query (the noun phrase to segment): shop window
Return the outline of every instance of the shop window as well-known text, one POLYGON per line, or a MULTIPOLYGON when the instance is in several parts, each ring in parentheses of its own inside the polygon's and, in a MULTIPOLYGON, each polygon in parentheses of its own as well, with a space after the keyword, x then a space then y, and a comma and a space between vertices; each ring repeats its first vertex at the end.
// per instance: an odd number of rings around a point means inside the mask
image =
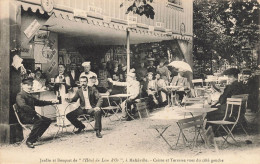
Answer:
POLYGON ((183 10, 182 0, 168 0, 167 7, 173 8, 181 10, 183 10))

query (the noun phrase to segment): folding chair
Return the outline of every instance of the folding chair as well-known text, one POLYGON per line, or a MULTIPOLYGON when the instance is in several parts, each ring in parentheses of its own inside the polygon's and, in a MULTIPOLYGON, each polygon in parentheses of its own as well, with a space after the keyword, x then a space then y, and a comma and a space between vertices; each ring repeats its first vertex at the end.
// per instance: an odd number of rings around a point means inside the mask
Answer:
POLYGON ((121 122, 121 119, 117 114, 120 109, 121 109, 119 105, 115 102, 112 102, 116 105, 111 105, 109 97, 109 95, 105 96, 103 96, 103 100, 105 97, 108 101, 108 106, 104 107, 101 107, 102 112, 103 112, 105 117, 108 117, 110 121, 112 121, 110 117, 109 116, 109 112, 111 111, 113 112, 113 116, 114 114, 121 122))
POLYGON ((241 108, 243 100, 240 98, 227 98, 225 115, 223 119, 222 120, 212 121, 208 121, 206 122, 218 126, 217 129, 218 134, 219 132, 220 127, 224 129, 224 130, 227 134, 227 136, 225 137, 222 135, 221 135, 224 140, 224 141, 223 145, 226 141, 228 143, 227 139, 228 139, 229 135, 237 144, 237 142, 235 139, 233 134, 232 133, 233 130, 236 126, 239 120, 240 116, 241 108), (234 111, 234 106, 238 106, 238 107, 237 111, 234 111), (228 127, 231 126, 231 128, 228 127), (230 107, 231 105, 231 109, 230 107))
POLYGON ((33 124, 23 124, 20 119, 18 114, 19 110, 18 112, 18 108, 17 104, 14 104, 13 107, 14 112, 16 116, 18 123, 20 124, 23 129, 23 130, 28 131, 29 131, 29 133, 25 135, 23 132, 24 136, 23 134, 24 138, 23 136, 24 139, 20 142, 21 143, 17 145, 20 145, 26 141, 29 136, 31 129, 32 131, 33 124))
MULTIPOLYGON (((185 98, 184 102, 184 106, 185 110, 187 108, 189 108, 189 105, 193 105, 191 104, 195 105, 195 107, 193 106, 193 108, 204 108, 204 103, 206 99, 207 98, 201 97, 197 97, 195 98, 185 98)), ((186 115, 187 114, 184 114, 184 118, 186 115)), ((191 112, 190 114, 193 116, 193 115, 191 112)))
POLYGON ((193 127, 195 128, 195 134, 193 138, 192 148, 194 148, 197 143, 198 136, 200 135, 202 139, 202 135, 203 134, 205 133, 204 131, 203 124, 205 116, 205 114, 201 115, 189 118, 182 119, 177 121, 177 125, 178 125, 180 131, 178 137, 176 144, 177 147, 180 137, 181 134, 182 136, 184 146, 186 146, 186 142, 188 142, 188 141, 184 133, 184 129, 190 128, 193 127), (201 130, 202 132, 202 134, 201 135, 201 130))
POLYGON ((154 129, 158 132, 160 137, 162 137, 164 141, 168 144, 171 149, 173 149, 173 148, 163 135, 163 133, 172 125, 151 125, 150 128, 154 129), (162 131, 158 130, 160 129, 164 129, 162 131))
MULTIPOLYGON (((87 114, 81 114, 83 115, 79 115, 77 119, 79 119, 81 121, 86 121, 87 123, 87 125, 85 125, 85 130, 88 126, 89 124, 91 126, 94 131, 95 129, 91 123, 91 119, 90 121, 91 115, 87 114)), ((74 127, 73 129, 73 133, 74 131, 76 127, 74 127)))
POLYGON ((184 107, 187 108, 189 107, 189 103, 191 106, 191 104, 200 105, 203 107, 204 107, 204 105, 206 98, 202 97, 197 97, 195 98, 185 98, 184 103, 184 107))
POLYGON ((204 85, 203 80, 204 79, 194 79, 193 78, 192 83, 194 87, 194 88, 195 97, 199 97, 199 95, 201 95, 203 92, 203 96, 204 94, 205 88, 203 88, 204 85), (201 94, 199 94, 199 91, 200 91, 201 94), (198 85, 199 83, 199 87, 198 85))
MULTIPOLYGON (((247 108, 248 96, 250 95, 246 94, 242 94, 238 95, 233 95, 232 98, 242 98, 242 102, 243 100, 241 110, 245 110, 245 112, 247 108)), ((242 123, 243 120, 248 124, 247 118, 246 120, 244 113, 242 116, 242 120, 243 119, 242 121, 241 118, 238 122, 238 123, 241 127, 247 136, 248 136, 248 134, 246 130, 245 129, 245 128, 242 123)))

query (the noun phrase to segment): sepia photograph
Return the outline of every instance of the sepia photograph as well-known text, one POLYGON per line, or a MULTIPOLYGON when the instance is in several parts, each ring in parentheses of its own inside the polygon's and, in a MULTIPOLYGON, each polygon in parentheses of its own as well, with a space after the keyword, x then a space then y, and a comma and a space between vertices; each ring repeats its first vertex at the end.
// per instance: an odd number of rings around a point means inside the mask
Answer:
POLYGON ((0 0, 0 164, 174 164, 260 164, 260 10, 260 0, 0 0))

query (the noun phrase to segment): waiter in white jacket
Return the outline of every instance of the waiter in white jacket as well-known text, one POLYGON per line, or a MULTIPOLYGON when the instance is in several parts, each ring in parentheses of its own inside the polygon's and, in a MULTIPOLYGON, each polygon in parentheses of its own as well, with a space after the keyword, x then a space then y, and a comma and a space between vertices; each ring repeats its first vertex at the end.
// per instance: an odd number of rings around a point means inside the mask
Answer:
MULTIPOLYGON (((88 60, 87 62, 83 62, 82 65, 84 68, 84 73, 83 71, 80 75, 80 78, 82 76, 86 76, 88 79, 88 86, 92 86, 95 85, 91 83, 90 77, 91 77, 95 76, 97 79, 97 74, 89 70, 91 70, 91 65, 89 64, 91 64, 88 60)), ((95 83, 96 87, 97 86, 99 82, 98 83, 98 78, 95 83)))
POLYGON ((129 72, 127 75, 127 82, 122 82, 114 81, 110 78, 107 80, 110 81, 113 85, 122 86, 127 86, 127 91, 130 96, 122 103, 122 109, 124 109, 126 103, 127 107, 127 112, 124 110, 122 110, 122 112, 123 116, 121 116, 129 122, 135 113, 134 107, 132 110, 131 106, 134 105, 135 100, 137 99, 139 94, 140 94, 140 85, 139 81, 136 80, 136 74, 132 72, 129 72))

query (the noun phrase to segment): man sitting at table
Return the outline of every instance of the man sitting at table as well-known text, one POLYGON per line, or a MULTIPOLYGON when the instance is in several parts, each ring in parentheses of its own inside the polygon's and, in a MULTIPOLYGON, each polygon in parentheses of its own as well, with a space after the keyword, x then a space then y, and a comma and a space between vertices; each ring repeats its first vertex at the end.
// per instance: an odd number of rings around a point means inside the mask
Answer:
POLYGON ((26 145, 30 148, 34 148, 34 143, 38 140, 36 139, 40 138, 50 125, 51 123, 51 119, 45 117, 38 114, 35 110, 35 106, 40 106, 51 105, 56 103, 59 102, 55 100, 53 101, 45 101, 39 100, 33 97, 30 93, 32 90, 33 83, 33 79, 29 78, 27 79, 23 79, 22 82, 22 88, 21 92, 17 94, 16 99, 16 103, 18 107, 18 114, 20 118, 22 123, 29 124, 33 124, 33 128, 26 141, 26 145))
POLYGON ((102 138, 101 131, 102 127, 101 120, 101 110, 100 108, 103 100, 99 94, 98 90, 94 87, 92 87, 88 86, 88 79, 85 75, 80 77, 80 82, 81 88, 77 90, 77 91, 73 98, 65 100, 70 103, 72 102, 76 102, 79 98, 80 100, 80 105, 78 108, 71 112, 66 115, 67 119, 78 129, 75 133, 77 134, 81 132, 85 127, 85 126, 82 122, 77 119, 79 115, 85 114, 89 114, 95 117, 95 127, 96 135, 98 138, 102 138))
POLYGON ((180 87, 177 92, 176 95, 176 100, 179 102, 176 102, 177 104, 182 102, 183 98, 185 94, 184 90, 188 90, 190 89, 190 85, 187 78, 185 77, 184 76, 184 71, 183 69, 179 69, 177 70, 178 74, 178 75, 173 77, 170 84, 172 86, 178 86, 180 87))
POLYGON ((143 88, 142 88, 144 92, 145 92, 148 97, 148 105, 149 103, 148 107, 150 111, 151 111, 158 106, 159 102, 158 101, 158 93, 157 80, 154 80, 153 78, 153 74, 152 72, 148 72, 147 75, 147 79, 145 83, 144 84, 143 88))
POLYGON ((122 104, 122 109, 126 109, 124 107, 126 103, 127 106, 127 111, 123 110, 122 110, 122 117, 128 121, 130 121, 135 113, 136 112, 134 108, 132 108, 132 105, 134 105, 135 101, 137 98, 140 92, 140 84, 136 79, 136 75, 137 74, 133 73, 134 70, 131 70, 132 72, 129 72, 127 75, 127 82, 122 82, 114 81, 111 79, 108 80, 114 85, 121 86, 127 86, 128 88, 128 94, 130 95, 122 104))
MULTIPOLYGON (((234 95, 244 94, 243 86, 242 82, 238 82, 238 75, 240 71, 238 69, 234 68, 231 68, 223 72, 223 74, 228 76, 228 83, 229 83, 225 88, 223 93, 219 98, 219 100, 211 107, 217 107, 218 109, 218 110, 211 112, 207 114, 207 120, 211 121, 218 120, 222 120, 224 117, 226 109, 226 104, 227 98, 231 98, 234 95)), ((242 112, 240 113, 242 114, 246 113, 244 112, 246 111, 242 112)))

